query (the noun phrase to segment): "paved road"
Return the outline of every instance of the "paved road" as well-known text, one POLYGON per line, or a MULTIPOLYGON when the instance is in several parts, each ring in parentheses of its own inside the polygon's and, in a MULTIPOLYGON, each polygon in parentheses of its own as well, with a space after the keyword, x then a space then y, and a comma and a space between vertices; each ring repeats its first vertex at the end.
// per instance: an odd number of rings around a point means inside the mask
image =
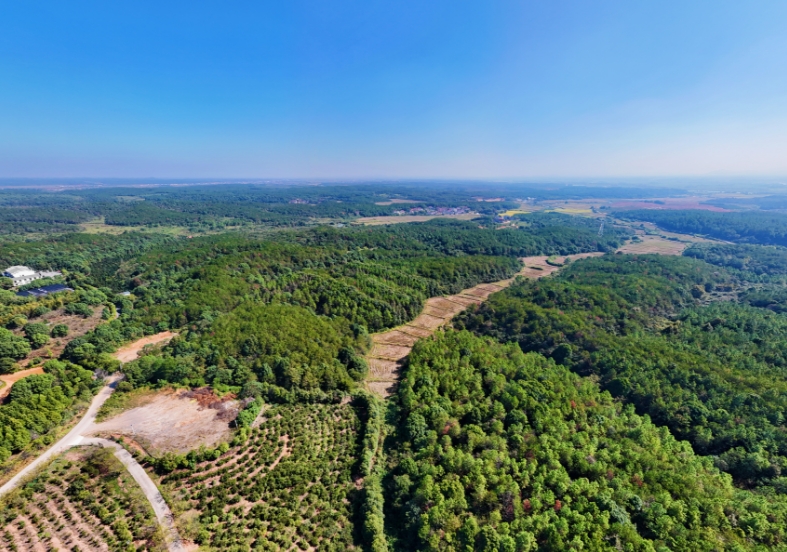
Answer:
POLYGON ((168 534, 168 547, 171 552, 177 552, 184 551, 179 535, 174 525, 174 518, 166 502, 155 484, 142 467, 129 452, 117 443, 106 439, 98 438, 83 438, 78 445, 96 445, 115 449, 115 455, 124 465, 140 487, 152 506, 159 523, 168 534))
POLYGON ((109 397, 122 376, 118 374, 106 380, 106 384, 94 398, 85 415, 67 434, 0 488, 0 497, 18 486, 21 482, 54 457, 80 442, 84 433, 93 425, 98 410, 109 397))

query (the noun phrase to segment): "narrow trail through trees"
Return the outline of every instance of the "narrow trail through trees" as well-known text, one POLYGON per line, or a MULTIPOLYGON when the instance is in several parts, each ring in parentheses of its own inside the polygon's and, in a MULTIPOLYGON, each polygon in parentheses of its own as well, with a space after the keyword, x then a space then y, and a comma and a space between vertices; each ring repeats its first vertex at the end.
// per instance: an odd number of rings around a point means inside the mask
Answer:
MULTIPOLYGON (((473 304, 479 304, 486 300, 491 294, 507 288, 515 279, 512 278, 496 282, 480 284, 462 291, 455 295, 429 298, 420 315, 410 322, 387 331, 372 335, 373 346, 366 357, 370 368, 366 383, 369 390, 385 398, 394 392, 402 363, 419 339, 431 336, 436 330, 450 323, 452 318, 473 304)), ((535 279, 550 275, 558 270, 566 261, 603 255, 600 251, 557 257, 540 256, 526 257, 522 259, 526 266, 515 275, 535 279)))

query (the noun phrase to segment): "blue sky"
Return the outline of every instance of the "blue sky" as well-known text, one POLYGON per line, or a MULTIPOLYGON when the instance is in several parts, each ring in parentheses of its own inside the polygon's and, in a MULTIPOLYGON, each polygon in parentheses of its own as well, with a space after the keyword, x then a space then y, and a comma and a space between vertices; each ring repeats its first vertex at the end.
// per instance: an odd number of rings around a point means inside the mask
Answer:
POLYGON ((570 2, 554 1, 462 1, 206 2, 5 2, 0 9, 0 176, 88 176, 362 178, 490 178, 787 175, 787 2, 673 1, 570 2))

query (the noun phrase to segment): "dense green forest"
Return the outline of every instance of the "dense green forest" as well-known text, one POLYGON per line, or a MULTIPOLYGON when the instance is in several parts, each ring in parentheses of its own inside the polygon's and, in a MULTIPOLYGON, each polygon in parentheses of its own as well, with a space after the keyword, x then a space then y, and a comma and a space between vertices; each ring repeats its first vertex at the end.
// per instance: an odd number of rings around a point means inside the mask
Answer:
POLYGON ((646 209, 642 210, 622 211, 615 212, 616 216, 626 219, 652 222, 667 230, 681 233, 698 234, 739 243, 746 243, 787 246, 787 214, 750 211, 744 212, 715 212, 704 210, 667 210, 646 209))
POLYGON ((743 272, 748 281, 759 280, 768 281, 778 279, 787 273, 787 248, 776 246, 761 246, 755 245, 708 243, 697 243, 686 249, 683 255, 703 260, 708 263, 733 269, 743 272))
MULTIPOLYGON (((186 537, 213 549, 287 548, 512 552, 534 550, 783 550, 787 536, 787 250, 782 245, 780 214, 645 211, 624 214, 637 222, 652 220, 665 229, 706 234, 739 243, 696 243, 679 256, 614 254, 632 230, 610 224, 599 237, 599 219, 542 213, 520 214, 501 226, 492 215, 520 204, 516 201, 615 197, 608 188, 447 185, 408 185, 94 187, 53 192, 20 189, 0 191, 0 264, 63 271, 56 280, 74 289, 43 297, 18 297, 7 280, 0 281, 0 373, 17 371, 28 360, 45 372, 18 381, 0 405, 0 473, 45 446, 91 399, 105 374, 122 370, 125 379, 115 391, 118 404, 161 388, 205 388, 238 404, 229 444, 154 457, 135 452, 182 511, 175 511, 186 537), (607 253, 567 264, 551 277, 516 282, 454 318, 453 328, 418 341, 401 370, 399 387, 387 403, 364 391, 373 334, 414 320, 430 297, 455 294, 476 284, 512 278, 522 267, 522 256, 607 253), (469 207, 485 216, 469 221, 446 219, 382 226, 336 224, 412 206, 469 207), (179 335, 121 367, 111 354, 132 340, 169 329, 179 335), (79 225, 99 218, 108 225, 150 227, 114 235, 81 233, 79 225), (156 230, 156 226, 181 226, 179 231, 156 230)), ((628 197, 658 197, 645 190, 628 197)))
POLYGON ((516 341, 524 351, 538 351, 584 375, 597 378, 602 388, 634 405, 640 414, 648 414, 655 423, 668 427, 677 438, 689 440, 698 454, 713 456, 718 467, 732 474, 738 483, 745 486, 768 485, 783 488, 782 470, 787 466, 787 434, 784 430, 784 416, 787 406, 785 362, 787 320, 765 309, 734 303, 703 303, 713 288, 735 285, 732 277, 704 263, 686 258, 618 255, 577 262, 553 279, 521 282, 492 297, 487 303, 462 315, 457 325, 505 342, 516 341))
POLYGON ((93 378, 92 372, 72 363, 52 360, 44 364, 44 374, 29 376, 13 386, 7 403, 0 405, 0 462, 7 460, 10 455, 23 449, 35 439, 41 440, 42 444, 52 444, 52 438, 47 433, 67 420, 79 406, 88 402, 101 383, 93 378))
POLYGON ((386 519, 399 549, 503 551, 605 549, 634 550, 738 550, 743 545, 780 545, 787 535, 787 501, 735 489, 729 476, 720 472, 710 459, 698 457, 687 443, 676 440, 667 429, 615 401, 589 380, 573 375, 568 369, 536 353, 523 354, 516 344, 502 345, 464 333, 449 332, 416 344, 398 393, 399 415, 392 471, 386 482, 387 502, 386 519))
MULTIPOLYGON (((600 239, 595 232, 582 226, 556 226, 563 218, 548 216, 526 229, 488 230, 471 223, 443 221, 385 227, 335 229, 325 228, 276 235, 276 241, 250 239, 235 234, 175 242, 145 253, 124 273, 134 291, 130 299, 118 299, 119 321, 106 326, 121 325, 143 333, 181 328, 181 335, 165 352, 166 367, 146 367, 128 379, 136 386, 150 382, 224 385, 244 392, 288 401, 300 393, 325 399, 338 390, 349 391, 364 377, 367 369, 361 357, 368 346, 368 333, 399 325, 416 317, 428 297, 453 293, 481 282, 497 281, 512 276, 521 266, 518 256, 538 254, 561 254, 612 249, 622 236, 614 233, 600 239)), ((97 331, 75 342, 91 342, 99 352, 119 339, 106 339, 97 331)))
MULTIPOLYGON (((89 183, 68 182, 58 192, 44 191, 31 186, 0 190, 0 235, 48 232, 79 232, 81 224, 95 219, 114 226, 181 226, 196 231, 215 231, 228 227, 287 227, 312 225, 324 219, 351 220, 357 217, 391 215, 397 210, 415 208, 461 208, 481 214, 492 215, 518 206, 525 197, 538 200, 621 197, 654 197, 664 193, 664 189, 614 187, 510 185, 464 182, 334 184, 282 186, 278 185, 232 183, 212 185, 170 182, 149 183, 141 181, 107 187, 89 183)), ((682 190, 667 190, 675 194, 682 190)))

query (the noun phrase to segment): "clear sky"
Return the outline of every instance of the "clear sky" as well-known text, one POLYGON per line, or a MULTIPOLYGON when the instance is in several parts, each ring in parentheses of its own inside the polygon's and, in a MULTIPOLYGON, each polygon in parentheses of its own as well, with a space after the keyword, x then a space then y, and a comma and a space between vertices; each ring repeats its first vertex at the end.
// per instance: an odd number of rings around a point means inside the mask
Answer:
POLYGON ((787 1, 775 1, 483 1, 442 0, 282 1, 70 1, 3 2, 0 8, 0 177, 47 176, 482 178, 696 175, 787 175, 787 1))

